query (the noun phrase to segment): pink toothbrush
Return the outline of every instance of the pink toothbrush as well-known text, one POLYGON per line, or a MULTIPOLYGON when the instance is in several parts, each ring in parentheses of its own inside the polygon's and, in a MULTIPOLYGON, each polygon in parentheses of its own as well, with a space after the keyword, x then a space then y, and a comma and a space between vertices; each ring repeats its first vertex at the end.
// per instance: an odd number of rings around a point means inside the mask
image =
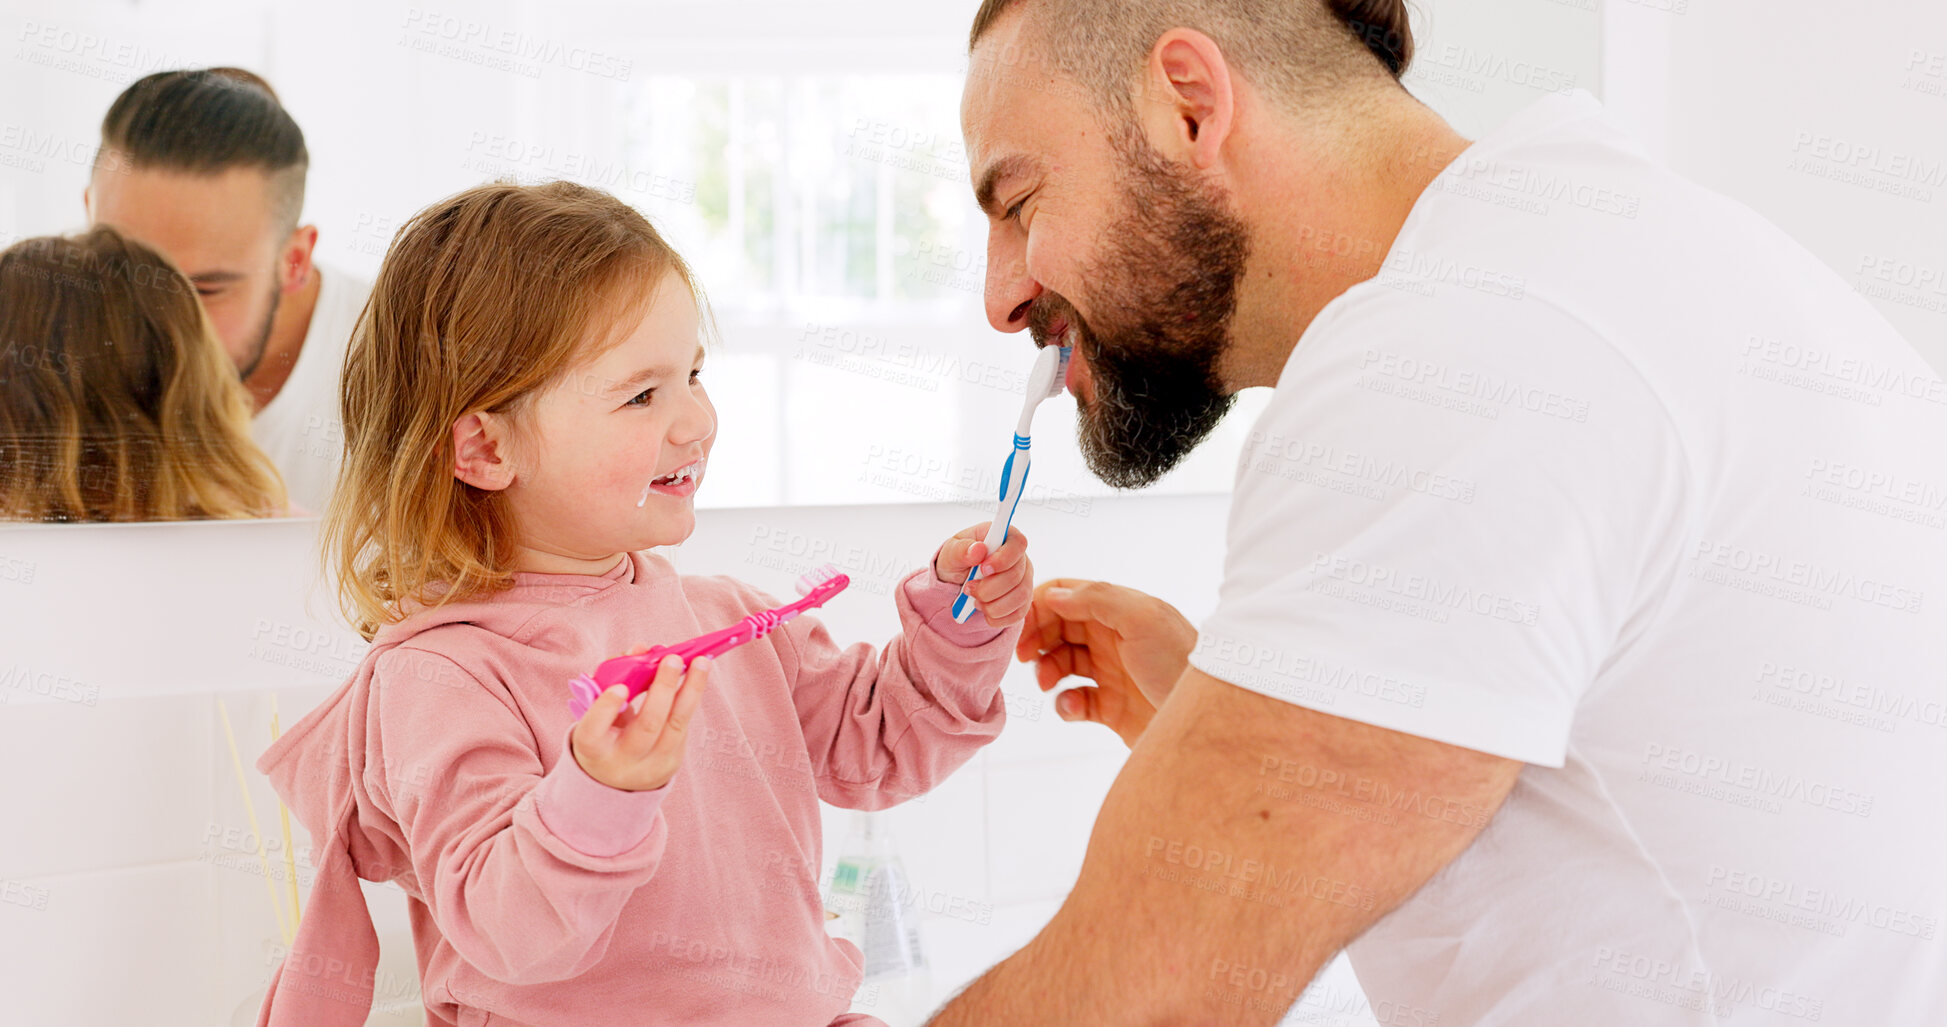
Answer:
POLYGON ((750 615, 734 625, 672 646, 656 646, 643 653, 613 658, 601 663, 591 675, 580 675, 571 681, 570 709, 578 720, 606 688, 626 684, 630 701, 647 689, 662 659, 673 654, 682 657, 685 669, 693 659, 705 656, 713 658, 733 648, 768 635, 780 625, 813 608, 819 607, 849 585, 849 577, 828 564, 797 579, 797 590, 803 598, 780 607, 750 615))

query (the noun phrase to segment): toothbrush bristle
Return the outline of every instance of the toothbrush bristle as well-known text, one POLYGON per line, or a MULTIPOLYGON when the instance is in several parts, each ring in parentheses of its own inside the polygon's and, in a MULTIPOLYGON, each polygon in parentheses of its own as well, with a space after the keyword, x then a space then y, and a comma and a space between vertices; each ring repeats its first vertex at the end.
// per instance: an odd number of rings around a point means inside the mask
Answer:
POLYGON ((839 576, 839 569, 834 564, 826 564, 803 575, 796 581, 796 586, 799 596, 808 595, 819 586, 839 576))
POLYGON ((1048 397, 1059 396, 1064 391, 1068 368, 1072 359, 1072 346, 1060 346, 1058 364, 1052 382, 1049 387, 1048 397))

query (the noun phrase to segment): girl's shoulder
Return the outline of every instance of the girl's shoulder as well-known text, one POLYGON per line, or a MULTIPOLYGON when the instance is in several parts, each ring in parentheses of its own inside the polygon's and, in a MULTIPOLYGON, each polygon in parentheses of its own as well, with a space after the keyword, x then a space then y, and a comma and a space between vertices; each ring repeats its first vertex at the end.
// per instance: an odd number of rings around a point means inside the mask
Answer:
POLYGON ((410 682, 458 687, 478 687, 492 679, 492 674, 483 672, 502 636, 485 628, 465 622, 453 622, 430 628, 371 655, 374 684, 380 686, 410 682))
POLYGON ((755 585, 730 575, 680 575, 678 579, 685 599, 700 615, 705 612, 733 611, 740 616, 776 607, 784 602, 755 585))

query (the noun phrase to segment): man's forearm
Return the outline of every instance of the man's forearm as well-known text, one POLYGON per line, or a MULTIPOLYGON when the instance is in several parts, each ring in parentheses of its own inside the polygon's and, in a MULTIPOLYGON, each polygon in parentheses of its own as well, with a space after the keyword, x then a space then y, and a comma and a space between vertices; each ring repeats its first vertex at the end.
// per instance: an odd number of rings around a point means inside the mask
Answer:
POLYGON ((1463 825, 1417 816, 1390 823, 1365 814, 1357 797, 1290 795, 1291 788, 1267 788, 1266 768, 1294 764, 1340 780, 1379 781, 1385 794, 1433 793, 1491 812, 1511 787, 1520 764, 1330 717, 1246 692, 1191 670, 1139 741, 1103 804, 1076 887, 1035 941, 958 995, 932 1023, 992 1027, 1152 1024, 1275 1024, 1330 957, 1466 847, 1485 821, 1463 825), (1241 968, 1245 980, 1263 983, 1242 994, 1229 983, 1241 968))
MULTIPOLYGON (((1254 1019, 1236 1020, 1225 1014, 1225 1006, 1212 1004, 1215 993, 1234 994, 1226 983, 1232 969, 1252 970, 1248 961, 1211 960, 1209 966, 1190 966, 1187 960, 1158 960, 1131 950, 1127 941, 1102 932, 1090 938, 1072 936, 1062 924, 1053 924, 1021 950, 983 974, 950 1000, 926 1027, 1030 1027, 1083 1024, 1115 1026, 1276 1022, 1323 965, 1321 959, 1251 996, 1258 1007, 1254 1019)), ((1249 1013, 1239 1002, 1229 1013, 1249 1013)))
POLYGON ((1052 970, 1051 962, 1031 954, 1033 943, 996 965, 961 991, 929 1022, 926 1027, 983 1027, 1002 1024, 1026 1024, 1055 1022, 1058 1013, 1064 1013, 1075 1005, 1078 997, 1028 983, 1038 969, 1052 970))
POLYGON ((1171 700, 1136 746, 1103 803, 1076 886, 1048 925, 1029 945, 974 983, 932 1021, 939 1025, 1016 1025, 1272 1024, 1331 956, 1350 927, 1336 923, 1360 911, 1312 899, 1302 883, 1317 875, 1302 862, 1306 839, 1332 845, 1331 831, 1306 831, 1290 818, 1304 807, 1265 803, 1249 776, 1232 772, 1239 753, 1269 744, 1205 706, 1194 691, 1171 700), (1273 967, 1280 987, 1257 996, 1249 1007, 1213 997, 1229 966, 1273 967))

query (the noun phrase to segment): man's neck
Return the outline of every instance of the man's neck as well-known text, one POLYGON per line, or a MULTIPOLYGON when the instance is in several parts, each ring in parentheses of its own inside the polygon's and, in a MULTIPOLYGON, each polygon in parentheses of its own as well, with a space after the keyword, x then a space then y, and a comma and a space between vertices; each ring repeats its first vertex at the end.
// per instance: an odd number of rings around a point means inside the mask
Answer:
POLYGON ((1266 142, 1262 174, 1238 190, 1252 232, 1251 257, 1239 291, 1231 348, 1220 371, 1233 388, 1274 386, 1299 339, 1323 307, 1346 290, 1377 275, 1405 220, 1427 186, 1470 144, 1436 115, 1403 94, 1383 115, 1362 120, 1356 134, 1327 144, 1288 136, 1266 142))
POLYGON ((321 289, 322 273, 314 264, 303 287, 283 298, 275 314, 263 357, 244 385, 253 400, 256 412, 260 412, 274 400, 289 379, 304 346, 321 289))

